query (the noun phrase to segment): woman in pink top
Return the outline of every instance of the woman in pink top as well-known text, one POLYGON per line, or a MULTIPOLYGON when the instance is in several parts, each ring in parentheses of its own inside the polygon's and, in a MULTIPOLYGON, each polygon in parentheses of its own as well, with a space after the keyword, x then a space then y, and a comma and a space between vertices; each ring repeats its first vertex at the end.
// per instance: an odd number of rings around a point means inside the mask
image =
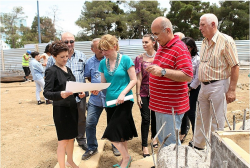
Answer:
MULTIPOLYGON (((150 121, 150 115, 151 117, 151 139, 152 137, 153 139, 156 134, 156 127, 155 112, 150 110, 149 107, 149 101, 150 97, 149 90, 149 73, 145 70, 148 66, 152 64, 155 55, 158 47, 158 45, 153 36, 149 34, 145 34, 147 35, 144 35, 142 41, 143 47, 146 52, 141 54, 137 56, 134 62, 135 62, 135 68, 137 76, 136 92, 137 98, 137 103, 140 109, 142 118, 141 127, 142 147, 143 153, 143 157, 151 156, 149 155, 148 144, 148 137, 150 121)), ((157 148, 157 141, 154 142, 154 147, 157 148)))

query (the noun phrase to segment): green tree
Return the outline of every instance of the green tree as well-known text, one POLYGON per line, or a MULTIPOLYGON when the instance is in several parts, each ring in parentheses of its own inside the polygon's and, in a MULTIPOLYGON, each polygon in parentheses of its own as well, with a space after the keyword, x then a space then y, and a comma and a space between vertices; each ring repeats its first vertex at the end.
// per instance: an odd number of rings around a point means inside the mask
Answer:
POLYGON ((204 13, 208 13, 212 10, 217 10, 217 8, 215 4, 214 3, 211 7, 209 2, 193 1, 170 1, 170 3, 171 7, 169 12, 166 16, 171 22, 173 26, 173 31, 176 32, 181 32, 185 34, 185 36, 188 36, 193 38, 196 40, 200 40, 203 38, 199 30, 199 22, 200 18, 204 13))
POLYGON ((249 39, 249 1, 222 1, 224 2, 220 2, 221 8, 220 6, 220 10, 215 11, 216 16, 217 15, 219 22, 219 31, 220 31, 231 36, 235 39, 238 40, 242 40, 249 39))
POLYGON ((129 38, 135 39, 142 38, 143 35, 149 33, 151 33, 151 24, 153 20, 159 16, 163 16, 165 11, 166 11, 166 8, 160 8, 160 4, 156 1, 130 1, 128 4, 128 5, 130 9, 127 13, 128 29, 129 38))
MULTIPOLYGON (((47 43, 51 41, 54 41, 56 38, 56 29, 55 29, 53 24, 51 18, 47 17, 40 17, 40 26, 41 38, 41 42, 43 43, 47 43)), ((32 24, 31 28, 31 32, 36 34, 35 39, 35 41, 39 42, 38 41, 38 25, 37 16, 35 16, 33 21, 32 24)))
POLYGON ((6 35, 6 43, 9 44, 10 44, 11 48, 17 48, 22 47, 22 44, 20 42, 21 35, 20 30, 20 24, 22 20, 26 18, 26 16, 24 16, 23 8, 21 7, 14 7, 12 13, 4 13, 0 16, 1 26, 1 32, 4 32, 6 35))
POLYGON ((23 46, 27 44, 32 44, 37 43, 37 38, 36 40, 37 34, 37 33, 32 32, 30 28, 29 27, 21 26, 20 29, 21 34, 22 34, 20 43, 22 47, 23 46))
POLYGON ((90 39, 96 38, 108 33, 111 34, 120 36, 124 35, 118 31, 124 30, 126 30, 120 27, 124 26, 124 22, 122 21, 121 20, 122 16, 120 14, 124 13, 115 2, 107 1, 85 1, 82 11, 80 16, 75 23, 84 30, 78 33, 78 39, 85 38, 90 35, 90 39))

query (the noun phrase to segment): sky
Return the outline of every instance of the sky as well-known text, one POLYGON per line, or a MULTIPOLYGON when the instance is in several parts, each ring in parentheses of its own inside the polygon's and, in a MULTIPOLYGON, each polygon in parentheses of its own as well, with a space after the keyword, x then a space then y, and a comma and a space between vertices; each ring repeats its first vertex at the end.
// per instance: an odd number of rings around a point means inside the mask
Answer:
MULTIPOLYGON (((56 5, 58 8, 58 20, 55 26, 59 26, 62 30, 63 32, 68 31, 74 34, 75 35, 82 29, 76 25, 75 22, 80 16, 81 15, 82 5, 83 7, 85 1, 83 0, 39 0, 39 16, 47 16, 51 18, 53 17, 52 10, 51 8, 56 5)), ((29 27, 31 27, 33 21, 35 16, 37 15, 37 0, 0 0, 0 12, 7 13, 11 13, 13 9, 13 7, 22 6, 24 12, 24 16, 27 16, 26 20, 28 28, 29 27)), ((167 8, 168 10, 170 9, 169 0, 158 0, 159 3, 162 8, 167 8)), ((218 3, 218 0, 209 0, 211 2, 218 3)), ((208 0, 203 0, 203 1, 207 1, 208 0)))

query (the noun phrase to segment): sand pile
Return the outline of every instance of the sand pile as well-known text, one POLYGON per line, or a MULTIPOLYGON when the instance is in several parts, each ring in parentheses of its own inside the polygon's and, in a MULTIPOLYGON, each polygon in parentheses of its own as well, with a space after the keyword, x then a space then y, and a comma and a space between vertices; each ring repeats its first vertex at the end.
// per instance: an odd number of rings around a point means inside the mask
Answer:
MULTIPOLYGON (((188 150, 187 159, 187 166, 190 168, 209 168, 210 164, 210 154, 207 155, 207 157, 206 162, 204 162, 206 155, 206 150, 201 151, 197 150, 185 145, 180 145, 182 146, 178 146, 178 168, 187 168, 185 165, 185 150, 186 146, 188 150)), ((158 157, 158 168, 175 168, 176 166, 176 149, 174 150, 175 145, 173 144, 170 145, 165 147, 161 149, 161 150, 158 157)))

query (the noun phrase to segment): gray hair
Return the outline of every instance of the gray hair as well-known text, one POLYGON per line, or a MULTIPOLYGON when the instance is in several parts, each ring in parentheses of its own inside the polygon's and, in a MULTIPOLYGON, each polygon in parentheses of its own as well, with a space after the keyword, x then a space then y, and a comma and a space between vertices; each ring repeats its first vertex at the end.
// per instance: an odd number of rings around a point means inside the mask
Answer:
POLYGON ((98 41, 102 40, 100 38, 96 38, 92 40, 90 44, 91 46, 92 49, 93 47, 93 43, 97 41, 98 41))
POLYGON ((186 36, 181 32, 175 32, 174 35, 178 35, 180 39, 184 38, 186 36))
POLYGON ((205 17, 207 21, 208 24, 212 24, 210 23, 214 22, 216 27, 218 27, 218 18, 216 17, 217 16, 211 13, 206 13, 208 14, 204 14, 199 18, 202 19, 200 18, 205 17))

